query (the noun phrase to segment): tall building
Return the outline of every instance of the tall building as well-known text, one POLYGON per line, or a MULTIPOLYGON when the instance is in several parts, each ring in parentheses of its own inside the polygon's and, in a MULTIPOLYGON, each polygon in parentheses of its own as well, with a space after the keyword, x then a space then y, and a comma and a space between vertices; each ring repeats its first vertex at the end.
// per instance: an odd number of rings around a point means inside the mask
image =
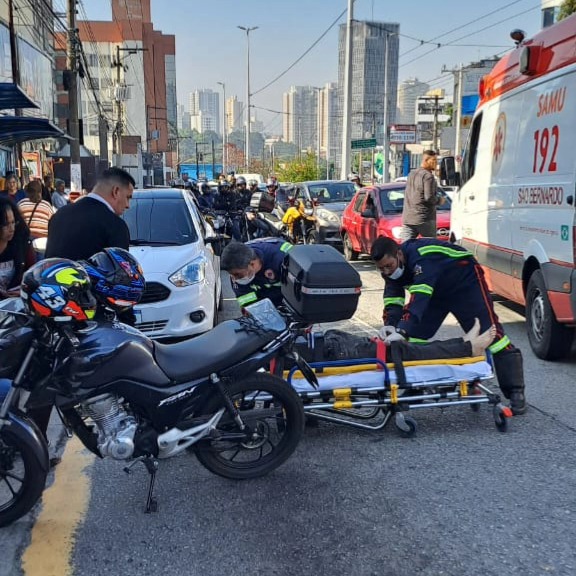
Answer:
POLYGON ((328 159, 333 159, 338 148, 337 141, 337 137, 336 122, 338 106, 338 92, 336 83, 327 83, 320 91, 319 111, 320 133, 320 147, 321 155, 328 159))
POLYGON ((244 104, 237 99, 237 95, 226 99, 225 108, 225 125, 227 133, 243 130, 244 122, 244 104))
POLYGON ((397 112, 396 121, 399 124, 415 124, 417 103, 419 98, 427 93, 430 88, 428 84, 421 82, 416 78, 411 78, 404 81, 399 85, 398 90, 397 112))
POLYGON ((319 93, 320 89, 312 86, 292 86, 289 91, 283 94, 283 133, 284 141, 296 144, 300 150, 310 148, 316 149, 318 138, 318 107, 319 93))
MULTIPOLYGON (((81 84, 81 113, 85 147, 105 161, 113 160, 108 152, 121 150, 122 154, 117 163, 134 174, 136 180, 142 179, 142 166, 150 183, 163 184, 170 178, 177 161, 176 157, 177 117, 175 53, 175 37, 155 30, 151 19, 150 0, 112 0, 112 21, 96 21, 78 20, 79 33, 86 58, 86 75, 81 84), (138 160, 144 150, 143 164, 138 160)), ((66 64, 66 36, 59 32, 55 37, 58 52, 57 69, 62 74, 66 64)), ((59 92, 58 100, 59 121, 61 125, 67 122, 67 93, 59 92)))
POLYGON ((220 133, 220 100, 219 93, 209 89, 198 89, 189 94, 189 109, 191 117, 191 123, 192 129, 202 133, 209 131, 220 133))
MULTIPOLYGON (((387 107, 389 125, 395 123, 397 97, 400 24, 394 23, 367 21, 353 21, 352 26, 352 108, 351 139, 362 139, 368 137, 376 137, 378 144, 382 143, 384 131, 384 112, 387 107)), ((339 71, 338 86, 339 118, 343 114, 346 36, 346 25, 342 24, 339 30, 339 71)), ((341 120, 338 124, 338 134, 343 133, 341 120)), ((337 167, 341 161, 340 152, 337 157, 337 167)), ((341 151, 341 135, 338 146, 341 151)))

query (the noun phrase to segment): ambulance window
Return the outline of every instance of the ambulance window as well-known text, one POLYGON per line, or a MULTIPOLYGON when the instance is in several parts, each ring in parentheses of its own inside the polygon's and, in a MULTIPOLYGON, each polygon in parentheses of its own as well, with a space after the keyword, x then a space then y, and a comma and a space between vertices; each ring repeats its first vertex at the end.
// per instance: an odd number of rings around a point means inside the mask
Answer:
POLYGON ((482 118, 482 114, 479 114, 474 120, 471 130, 468 142, 468 145, 465 151, 462 166, 461 182, 464 183, 474 175, 475 171, 479 140, 482 118))

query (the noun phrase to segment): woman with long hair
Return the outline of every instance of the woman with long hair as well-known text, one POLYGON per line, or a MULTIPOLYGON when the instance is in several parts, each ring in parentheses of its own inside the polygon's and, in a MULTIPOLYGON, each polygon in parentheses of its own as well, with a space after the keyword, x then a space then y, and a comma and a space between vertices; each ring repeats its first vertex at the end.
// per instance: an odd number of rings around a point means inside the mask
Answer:
POLYGON ((34 261, 29 244, 29 231, 18 209, 13 202, 5 198, 0 198, 0 299, 16 296, 20 294, 19 286, 24 272, 34 261))

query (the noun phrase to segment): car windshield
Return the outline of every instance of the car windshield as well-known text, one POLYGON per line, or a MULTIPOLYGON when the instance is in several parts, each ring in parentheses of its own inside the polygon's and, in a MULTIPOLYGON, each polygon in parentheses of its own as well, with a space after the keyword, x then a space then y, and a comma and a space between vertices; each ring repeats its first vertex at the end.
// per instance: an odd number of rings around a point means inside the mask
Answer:
POLYGON ((183 198, 132 198, 130 208, 122 215, 130 230, 131 244, 136 245, 150 245, 163 246, 189 244, 198 241, 198 235, 186 204, 183 198))
MULTIPOLYGON (((397 188, 385 188, 379 189, 380 204, 384 213, 401 213, 403 209, 405 189, 404 185, 397 188)), ((438 187, 438 191, 445 198, 445 202, 441 205, 437 205, 437 210, 450 210, 451 206, 451 202, 444 190, 438 187)))
POLYGON ((353 183, 349 182, 324 182, 326 183, 308 185, 309 192, 313 200, 317 200, 321 204, 349 202, 353 197, 356 191, 353 183))

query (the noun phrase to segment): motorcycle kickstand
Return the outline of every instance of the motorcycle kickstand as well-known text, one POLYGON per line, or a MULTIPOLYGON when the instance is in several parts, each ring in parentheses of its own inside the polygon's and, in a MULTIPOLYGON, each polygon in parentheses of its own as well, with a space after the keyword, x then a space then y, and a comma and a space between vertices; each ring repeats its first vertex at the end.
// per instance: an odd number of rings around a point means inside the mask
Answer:
POLYGON ((131 472, 131 468, 139 462, 143 463, 150 476, 149 486, 145 511, 146 514, 157 512, 158 508, 158 502, 153 496, 153 492, 155 484, 156 474, 159 467, 159 463, 157 459, 153 457, 140 457, 134 461, 128 466, 123 469, 125 473, 130 474, 131 472))
POLYGON ((146 458, 143 462, 147 470, 150 475, 150 480, 145 513, 149 514, 150 513, 157 512, 158 508, 158 504, 157 499, 153 497, 153 493, 157 471, 159 467, 159 461, 155 458, 146 458))

